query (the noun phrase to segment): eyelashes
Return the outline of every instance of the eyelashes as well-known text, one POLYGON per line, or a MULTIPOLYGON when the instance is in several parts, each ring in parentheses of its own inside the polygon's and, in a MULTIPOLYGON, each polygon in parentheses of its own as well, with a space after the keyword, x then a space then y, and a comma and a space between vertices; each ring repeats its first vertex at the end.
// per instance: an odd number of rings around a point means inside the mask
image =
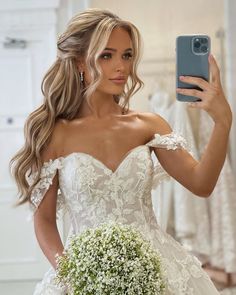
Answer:
MULTIPOLYGON (((112 54, 110 53, 105 53, 101 54, 99 58, 105 60, 111 59, 112 58, 112 54)), ((128 53, 123 54, 122 56, 125 60, 129 60, 132 59, 133 55, 134 54, 128 53)))

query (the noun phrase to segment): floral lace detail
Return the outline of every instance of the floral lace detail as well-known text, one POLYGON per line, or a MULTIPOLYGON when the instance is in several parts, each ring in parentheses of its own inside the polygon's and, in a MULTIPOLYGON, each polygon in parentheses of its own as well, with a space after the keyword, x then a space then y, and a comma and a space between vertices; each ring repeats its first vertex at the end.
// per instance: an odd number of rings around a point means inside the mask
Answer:
POLYGON ((165 135, 155 134, 153 139, 146 145, 153 147, 164 148, 168 150, 175 150, 178 148, 182 148, 188 150, 189 148, 187 143, 184 137, 177 133, 173 132, 165 135))
MULTIPOLYGON (((54 160, 50 159, 48 162, 44 162, 40 172, 40 180, 35 186, 31 194, 31 199, 30 208, 32 212, 32 213, 29 217, 29 219, 31 219, 33 214, 37 209, 44 197, 47 191, 52 184, 54 176, 56 175, 58 169, 61 169, 63 166, 60 158, 54 160)), ((59 217, 59 213, 63 209, 64 205, 64 201, 59 187, 57 197, 57 218, 59 217)), ((31 185, 32 185, 35 180, 37 176, 37 172, 35 172, 26 178, 30 186, 31 185)))
POLYGON ((156 161, 154 165, 153 174, 152 189, 156 189, 160 183, 161 183, 165 180, 170 180, 171 178, 169 174, 164 170, 158 161, 156 161))
POLYGON ((189 254, 187 254, 185 258, 180 260, 181 259, 174 259, 172 260, 164 258, 162 261, 165 269, 165 273, 168 275, 167 280, 167 290, 172 294, 184 295, 207 294, 218 294, 209 277, 206 273, 202 270, 200 261, 195 257, 189 254), (192 281, 196 281, 198 280, 202 282, 202 286, 207 285, 212 287, 211 293, 206 293, 202 287, 204 293, 197 292, 195 287, 192 281))
MULTIPOLYGON (((187 142, 183 136, 173 131, 172 133, 164 135, 156 134, 154 134, 154 139, 147 143, 147 146, 153 147, 164 148, 168 150, 175 150, 179 148, 182 148, 186 150, 192 154, 191 148, 190 147, 187 142)), ((153 184, 152 189, 156 189, 159 184, 164 180, 170 180, 171 178, 167 172, 165 171, 157 160, 154 160, 153 184)))
POLYGON ((35 289, 33 295, 67 295, 67 292, 66 287, 60 287, 55 284, 55 272, 53 268, 50 268, 45 274, 42 282, 37 284, 35 289))
MULTIPOLYGON (((210 295, 214 295, 218 294, 210 280, 201 268, 200 263, 169 235, 161 230, 157 222, 153 209, 151 191, 154 183, 158 183, 169 175, 161 167, 159 162, 154 166, 149 146, 159 146, 163 148, 176 150, 179 147, 186 147, 185 141, 180 137, 172 133, 172 134, 161 136, 155 135, 155 139, 130 151, 114 172, 112 171, 101 162, 88 154, 76 152, 60 158, 59 163, 55 160, 50 162, 49 166, 46 164, 46 171, 42 174, 46 180, 39 189, 38 194, 35 194, 35 199, 37 206, 43 197, 47 188, 49 187, 56 169, 59 169, 59 183, 64 202, 63 206, 67 208, 70 218, 73 231, 74 234, 79 234, 86 229, 95 227, 106 221, 113 221, 131 225, 143 234, 161 254, 163 267, 165 269, 167 285, 167 294, 183 295, 192 294, 200 295, 205 294, 210 295), (48 168, 51 164, 54 168, 48 168)), ((43 295, 52 294, 47 290, 53 290, 54 286, 52 281, 47 279, 54 274, 51 273, 45 276, 41 284, 43 291, 34 294, 43 295)), ((60 293, 54 294, 64 294, 62 289, 60 293)), ((40 290, 40 284, 36 287, 40 290)))

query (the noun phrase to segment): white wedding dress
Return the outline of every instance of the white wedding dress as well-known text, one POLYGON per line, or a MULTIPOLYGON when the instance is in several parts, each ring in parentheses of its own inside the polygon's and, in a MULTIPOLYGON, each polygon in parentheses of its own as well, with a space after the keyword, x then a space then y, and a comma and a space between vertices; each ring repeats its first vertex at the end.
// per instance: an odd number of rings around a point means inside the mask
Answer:
MULTIPOLYGON (((96 227, 100 224, 109 220, 131 225, 143 233, 152 244, 161 254, 161 261, 166 273, 167 284, 165 294, 182 295, 210 295, 219 294, 206 273, 202 270, 200 261, 190 254, 168 234, 161 229, 157 222, 153 209, 151 197, 151 190, 159 184, 164 178, 168 178, 168 174, 164 171, 157 161, 154 166, 151 154, 152 147, 164 148, 170 150, 187 147, 185 138, 173 132, 171 134, 163 135, 155 134, 154 138, 146 144, 135 147, 127 153, 115 171, 113 171, 100 161, 88 154, 80 152, 76 152, 44 163, 41 172, 41 179, 32 193, 32 201, 36 210, 50 186, 55 175, 58 170, 59 184, 57 210, 66 209, 69 214, 74 234, 78 234, 88 228, 96 227)), ((34 295, 58 295, 66 294, 66 290, 55 285, 54 281, 55 273, 54 269, 50 268, 41 282, 37 284, 34 295)))

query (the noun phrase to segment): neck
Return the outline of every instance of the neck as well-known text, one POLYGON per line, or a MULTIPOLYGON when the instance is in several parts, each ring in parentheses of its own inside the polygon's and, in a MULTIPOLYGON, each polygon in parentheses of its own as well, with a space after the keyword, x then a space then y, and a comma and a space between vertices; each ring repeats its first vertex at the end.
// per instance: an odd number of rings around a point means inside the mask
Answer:
POLYGON ((79 114, 79 117, 90 117, 96 119, 101 119, 110 117, 116 115, 120 115, 124 114, 124 113, 121 107, 115 101, 113 95, 95 92, 89 99, 90 105, 88 103, 87 99, 85 99, 81 106, 79 114))

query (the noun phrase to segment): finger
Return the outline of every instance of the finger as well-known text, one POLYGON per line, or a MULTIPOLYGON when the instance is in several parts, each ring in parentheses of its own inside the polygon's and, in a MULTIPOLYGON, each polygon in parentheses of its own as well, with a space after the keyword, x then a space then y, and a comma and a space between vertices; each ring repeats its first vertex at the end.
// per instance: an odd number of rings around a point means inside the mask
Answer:
POLYGON ((181 94, 189 96, 193 96, 202 99, 200 100, 204 99, 205 93, 204 95, 203 91, 201 91, 194 89, 185 89, 177 88, 176 91, 177 92, 181 94))
POLYGON ((180 76, 179 79, 185 83, 196 85, 202 89, 206 91, 209 86, 209 83, 203 79, 198 77, 188 76, 180 76))
POLYGON ((209 64, 210 68, 211 78, 212 83, 217 85, 221 84, 220 79, 220 71, 216 61, 213 55, 211 53, 209 56, 209 64))

